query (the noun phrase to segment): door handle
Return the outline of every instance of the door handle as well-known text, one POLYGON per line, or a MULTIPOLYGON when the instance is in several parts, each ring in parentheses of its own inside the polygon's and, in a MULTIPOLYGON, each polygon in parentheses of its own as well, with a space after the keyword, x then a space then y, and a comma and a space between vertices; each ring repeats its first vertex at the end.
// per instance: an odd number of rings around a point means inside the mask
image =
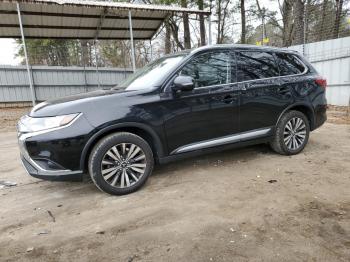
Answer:
POLYGON ((235 96, 233 95, 226 95, 226 97, 225 95, 221 101, 227 104, 229 104, 233 102, 235 98, 235 96))

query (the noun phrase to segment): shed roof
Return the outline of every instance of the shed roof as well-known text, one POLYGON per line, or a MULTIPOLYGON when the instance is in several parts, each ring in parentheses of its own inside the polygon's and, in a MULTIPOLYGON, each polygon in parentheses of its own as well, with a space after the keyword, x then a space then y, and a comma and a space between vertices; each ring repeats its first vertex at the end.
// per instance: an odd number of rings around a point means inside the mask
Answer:
POLYGON ((129 39, 128 13, 130 10, 132 17, 134 39, 141 40, 151 39, 157 31, 167 16, 177 13, 199 14, 208 15, 211 12, 186 8, 167 6, 98 1, 68 0, 4 0, 0 2, 0 38, 20 38, 21 34, 18 19, 16 4, 19 1, 25 38, 45 38, 72 39, 129 39))

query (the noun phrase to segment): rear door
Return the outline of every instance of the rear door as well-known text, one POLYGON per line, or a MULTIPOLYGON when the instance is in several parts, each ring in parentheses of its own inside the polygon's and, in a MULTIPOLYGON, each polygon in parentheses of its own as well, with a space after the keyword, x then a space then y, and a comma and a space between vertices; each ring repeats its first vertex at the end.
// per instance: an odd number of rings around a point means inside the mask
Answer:
POLYGON ((274 53, 260 50, 242 50, 236 52, 237 70, 237 78, 238 84, 241 90, 240 127, 240 132, 248 132, 263 128, 264 129, 268 129, 275 125, 278 118, 281 113, 292 101, 291 92, 289 86, 280 86, 279 69, 275 58, 274 53))

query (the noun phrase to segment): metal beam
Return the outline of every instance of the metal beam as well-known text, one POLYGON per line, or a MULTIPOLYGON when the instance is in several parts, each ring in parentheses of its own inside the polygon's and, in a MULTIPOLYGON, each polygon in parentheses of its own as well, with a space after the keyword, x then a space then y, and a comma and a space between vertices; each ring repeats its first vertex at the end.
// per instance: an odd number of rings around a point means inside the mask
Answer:
POLYGON ((130 36, 131 48, 131 52, 132 66, 134 73, 136 70, 135 58, 134 41, 133 34, 132 23, 132 19, 131 12, 129 9, 128 13, 129 19, 129 28, 130 36))
MULTIPOLYGON (((61 36, 62 37, 50 36, 26 36, 27 39, 71 39, 78 40, 76 39, 85 40, 94 40, 94 38, 92 37, 82 37, 72 36, 67 37, 61 36)), ((128 40, 131 38, 125 37, 99 37, 99 40, 128 40)), ((19 38, 22 36, 20 35, 1 35, 0 38, 19 38)), ((151 36, 147 37, 134 37, 134 40, 148 40, 152 38, 151 36)))
POLYGON ((34 89, 32 77, 28 59, 26 46, 22 22, 20 8, 18 1, 17 4, 16 2, 18 18, 20 27, 22 41, 24 52, 26 64, 26 66, 28 78, 31 94, 31 97, 33 106, 35 106, 36 102, 35 94, 34 89))
MULTIPOLYGON (((34 29, 53 29, 74 30, 96 30, 96 27, 88 26, 87 27, 81 26, 61 26, 41 25, 31 25, 25 24, 27 25, 23 25, 23 28, 34 29)), ((128 26, 126 27, 112 27, 108 26, 110 27, 101 27, 100 26, 99 31, 124 31, 128 30, 128 26)), ((18 28, 19 24, 0 24, 0 28, 18 28)), ((157 30, 157 28, 135 28, 134 26, 133 30, 136 31, 150 31, 152 32, 157 30)))
MULTIPOLYGON (((40 16, 41 17, 45 16, 52 17, 57 17, 84 18, 90 18, 99 19, 100 15, 79 14, 69 13, 57 13, 45 12, 25 11, 21 11, 22 15, 40 16)), ((132 19, 137 20, 139 20, 144 21, 142 20, 153 21, 163 21, 165 17, 153 17, 137 16, 132 19)), ((128 18, 127 17, 118 15, 117 14, 115 15, 110 15, 106 16, 106 19, 120 19, 124 20, 128 18)), ((0 14, 17 14, 17 12, 16 11, 4 10, 0 10, 0 14)))

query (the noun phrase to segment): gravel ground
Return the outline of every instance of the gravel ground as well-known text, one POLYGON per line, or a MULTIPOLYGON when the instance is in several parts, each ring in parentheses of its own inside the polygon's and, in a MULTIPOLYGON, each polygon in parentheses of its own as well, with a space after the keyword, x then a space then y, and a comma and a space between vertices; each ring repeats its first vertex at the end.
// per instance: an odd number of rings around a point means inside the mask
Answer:
MULTIPOLYGON (((277 155, 264 145, 232 150, 177 162, 157 167, 144 188, 133 194, 120 197, 109 196, 97 190, 91 182, 51 182, 38 180, 27 175, 20 164, 15 133, 12 126, 0 133, 0 180, 16 182, 17 186, 0 188, 0 261, 291 261, 350 261, 350 125, 326 123, 322 128, 312 132, 308 146, 301 154, 289 157, 277 155)), ((334 118, 336 123, 343 122, 334 118)))

